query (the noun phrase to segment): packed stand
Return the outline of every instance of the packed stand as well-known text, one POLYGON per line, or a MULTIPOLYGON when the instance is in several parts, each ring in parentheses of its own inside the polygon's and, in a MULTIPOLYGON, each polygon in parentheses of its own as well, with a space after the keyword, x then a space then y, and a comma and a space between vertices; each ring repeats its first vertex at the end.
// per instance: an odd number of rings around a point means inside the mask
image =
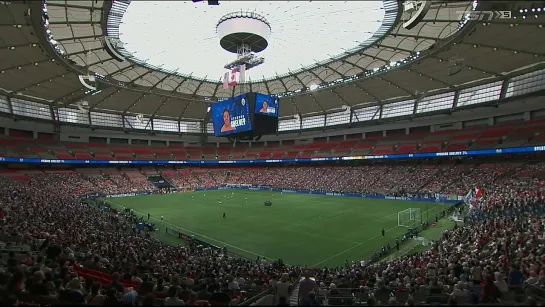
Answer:
MULTIPOLYGON (((115 212, 106 213, 95 206, 82 204, 76 199, 77 195, 95 192, 109 183, 76 174, 44 174, 31 176, 29 182, 4 180, 0 184, 0 195, 2 215, 2 237, 16 238, 40 252, 36 254, 10 255, 0 279, 5 305, 23 298, 23 293, 76 303, 101 304, 133 304, 137 299, 135 288, 143 304, 152 304, 157 297, 180 304, 179 298, 190 304, 206 304, 211 302, 236 303, 248 296, 245 291, 258 292, 288 273, 290 283, 298 280, 303 268, 282 267, 277 264, 231 258, 223 252, 191 246, 179 247, 164 245, 138 230, 115 212), (91 276, 77 264, 98 273, 88 280, 77 278, 91 276)), ((453 304, 511 302, 516 299, 525 300, 528 293, 545 287, 545 249, 542 234, 545 228, 545 220, 533 210, 543 204, 545 181, 532 176, 544 169, 543 165, 528 165, 508 173, 490 168, 475 168, 467 172, 437 172, 435 176, 450 176, 450 183, 466 180, 455 193, 462 196, 469 186, 482 180, 486 183, 486 191, 479 202, 481 214, 478 221, 448 232, 426 252, 376 264, 352 263, 343 268, 315 269, 309 276, 315 277, 318 287, 307 289, 312 283, 307 281, 300 296, 306 301, 327 298, 329 305, 342 304, 357 300, 373 305, 379 301, 383 304, 449 303, 453 304), (516 176, 525 171, 527 177, 516 176)), ((233 183, 274 186, 295 189, 315 189, 346 192, 376 192, 385 188, 392 180, 382 180, 380 176, 389 174, 405 178, 413 174, 419 179, 425 172, 418 168, 404 167, 394 172, 390 166, 285 167, 255 170, 241 169, 215 170, 214 176, 209 172, 190 172, 191 177, 202 174, 216 183, 233 183)), ((116 193, 132 187, 116 184, 112 190, 116 193)), ((531 298, 524 303, 536 303, 531 298)))
POLYGON ((76 303, 91 302, 95 305, 128 303, 132 306, 137 298, 134 290, 138 290, 138 295, 146 301, 173 296, 183 299, 188 304, 216 302, 227 304, 245 299, 247 295, 261 291, 272 277, 278 275, 280 267, 276 264, 232 258, 220 251, 188 246, 180 247, 165 245, 152 238, 146 233, 138 231, 113 210, 108 214, 96 206, 80 203, 75 196, 79 193, 91 191, 81 188, 82 180, 69 176, 54 174, 31 176, 28 182, 3 180, 0 189, 1 208, 4 215, 1 232, 10 236, 21 235, 24 242, 39 252, 18 257, 11 252, 0 281, 3 291, 3 303, 24 299, 33 300, 37 297, 76 303))
POLYGON ((361 263, 353 263, 343 268, 329 269, 316 269, 315 276, 322 299, 328 298, 330 305, 342 305, 354 301, 360 301, 369 305, 376 305, 379 301, 383 304, 391 304, 404 303, 410 306, 425 303, 434 305, 438 304, 463 305, 482 303, 497 303, 512 304, 516 301, 535 305, 535 299, 527 297, 529 293, 540 293, 545 286, 545 269, 542 264, 545 259, 544 240, 537 234, 542 233, 545 223, 545 218, 519 218, 511 217, 498 219, 455 229, 444 233, 443 238, 433 244, 432 248, 421 254, 405 256, 395 260, 366 266, 361 263))

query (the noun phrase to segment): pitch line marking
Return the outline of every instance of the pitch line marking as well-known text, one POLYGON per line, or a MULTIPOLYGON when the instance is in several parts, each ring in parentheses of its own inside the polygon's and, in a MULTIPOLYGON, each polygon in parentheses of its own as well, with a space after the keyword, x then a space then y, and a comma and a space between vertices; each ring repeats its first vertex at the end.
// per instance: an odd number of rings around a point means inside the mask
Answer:
POLYGON ((342 239, 329 236, 320 235, 314 234, 307 232, 303 232, 290 229, 290 227, 286 227, 288 228, 284 228, 283 230, 299 234, 302 234, 314 237, 321 238, 325 238, 338 241, 341 242, 343 242, 355 244, 361 243, 359 242, 347 240, 342 239))
MULTIPOLYGON (((313 265, 313 267, 317 267, 319 265, 337 257, 350 251, 358 247, 375 239, 381 236, 380 234, 379 234, 361 243, 354 245, 354 246, 347 249, 322 261, 318 262, 317 264, 313 265)), ((442 205, 437 205, 427 210, 428 212, 442 205)), ((395 226, 391 228, 385 231, 389 231, 396 228, 401 226, 395 226)), ((388 217, 389 217, 397 214, 398 213, 387 216, 388 217)))
MULTIPOLYGON (((155 220, 161 223, 171 227, 175 229, 179 229, 189 234, 191 234, 199 236, 200 238, 204 238, 210 241, 211 241, 222 244, 222 245, 230 247, 240 251, 242 251, 252 255, 257 256, 261 258, 272 260, 274 260, 274 259, 255 253, 236 246, 227 243, 207 236, 188 229, 183 228, 161 220, 157 218, 153 217, 149 219, 155 220)), ((138 211, 134 210, 132 210, 136 213, 141 214, 143 213, 138 211)))
MULTIPOLYGON (((377 238, 382 235, 379 234, 365 241, 355 245, 328 258, 313 265, 313 267, 317 267, 319 265, 337 257, 350 251, 360 246, 377 238)), ((395 226, 391 228, 386 230, 387 231, 394 229, 401 226, 395 226)))

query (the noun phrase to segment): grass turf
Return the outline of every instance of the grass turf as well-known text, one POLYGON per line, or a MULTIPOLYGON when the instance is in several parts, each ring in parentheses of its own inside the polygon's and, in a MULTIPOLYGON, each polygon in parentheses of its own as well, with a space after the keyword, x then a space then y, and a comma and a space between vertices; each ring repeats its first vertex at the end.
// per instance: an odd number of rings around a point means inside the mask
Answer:
POLYGON ((388 243, 394 248, 395 238, 403 235, 408 230, 404 227, 398 227, 398 212, 410 208, 421 208, 423 220, 435 218, 435 214, 447 208, 445 204, 343 197, 314 195, 241 190, 218 190, 212 191, 115 198, 106 199, 109 203, 116 207, 124 206, 133 209, 137 215, 147 217, 148 212, 159 229, 155 234, 158 238, 170 244, 180 244, 181 240, 171 235, 166 235, 164 227, 178 228, 185 233, 220 247, 226 246, 229 251, 253 259, 258 256, 273 259, 281 258, 286 264, 297 265, 328 267, 343 265, 345 261, 368 259, 373 252, 388 243), (268 207, 264 206, 265 200, 271 200, 274 206, 268 207), (381 229, 386 230, 386 236, 382 238, 381 229), (222 218, 222 212, 226 213, 226 219, 222 218), (164 222, 160 222, 160 216, 164 216, 164 222))

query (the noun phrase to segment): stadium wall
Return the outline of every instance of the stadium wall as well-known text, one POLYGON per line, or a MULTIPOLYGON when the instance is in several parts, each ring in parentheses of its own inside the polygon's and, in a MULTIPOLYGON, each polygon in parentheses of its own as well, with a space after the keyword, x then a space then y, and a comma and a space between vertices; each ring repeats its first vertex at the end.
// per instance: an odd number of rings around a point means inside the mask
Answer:
MULTIPOLYGON (((396 200, 422 202, 430 202, 448 204, 455 204, 463 200, 464 196, 440 194, 436 194, 434 198, 410 197, 403 197, 389 196, 381 194, 344 193, 329 192, 298 189, 281 189, 258 186, 254 186, 246 184, 239 185, 235 184, 229 184, 225 186, 215 187, 199 187, 192 191, 208 191, 234 189, 261 191, 267 191, 298 194, 319 195, 327 196, 344 197, 363 198, 385 200, 396 200)), ((79 197, 83 199, 96 198, 109 198, 128 197, 146 195, 151 195, 154 193, 148 192, 132 192, 134 193, 113 194, 109 195, 102 193, 91 193, 82 195, 79 197)))

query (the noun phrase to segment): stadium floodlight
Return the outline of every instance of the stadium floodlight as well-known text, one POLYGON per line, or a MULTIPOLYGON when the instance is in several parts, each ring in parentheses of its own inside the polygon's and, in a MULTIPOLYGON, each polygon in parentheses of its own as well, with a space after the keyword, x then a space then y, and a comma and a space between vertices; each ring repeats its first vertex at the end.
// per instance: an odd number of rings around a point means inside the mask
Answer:
POLYGON ((421 209, 419 208, 411 208, 398 212, 398 226, 405 227, 415 227, 420 225, 422 221, 421 220, 421 209))

